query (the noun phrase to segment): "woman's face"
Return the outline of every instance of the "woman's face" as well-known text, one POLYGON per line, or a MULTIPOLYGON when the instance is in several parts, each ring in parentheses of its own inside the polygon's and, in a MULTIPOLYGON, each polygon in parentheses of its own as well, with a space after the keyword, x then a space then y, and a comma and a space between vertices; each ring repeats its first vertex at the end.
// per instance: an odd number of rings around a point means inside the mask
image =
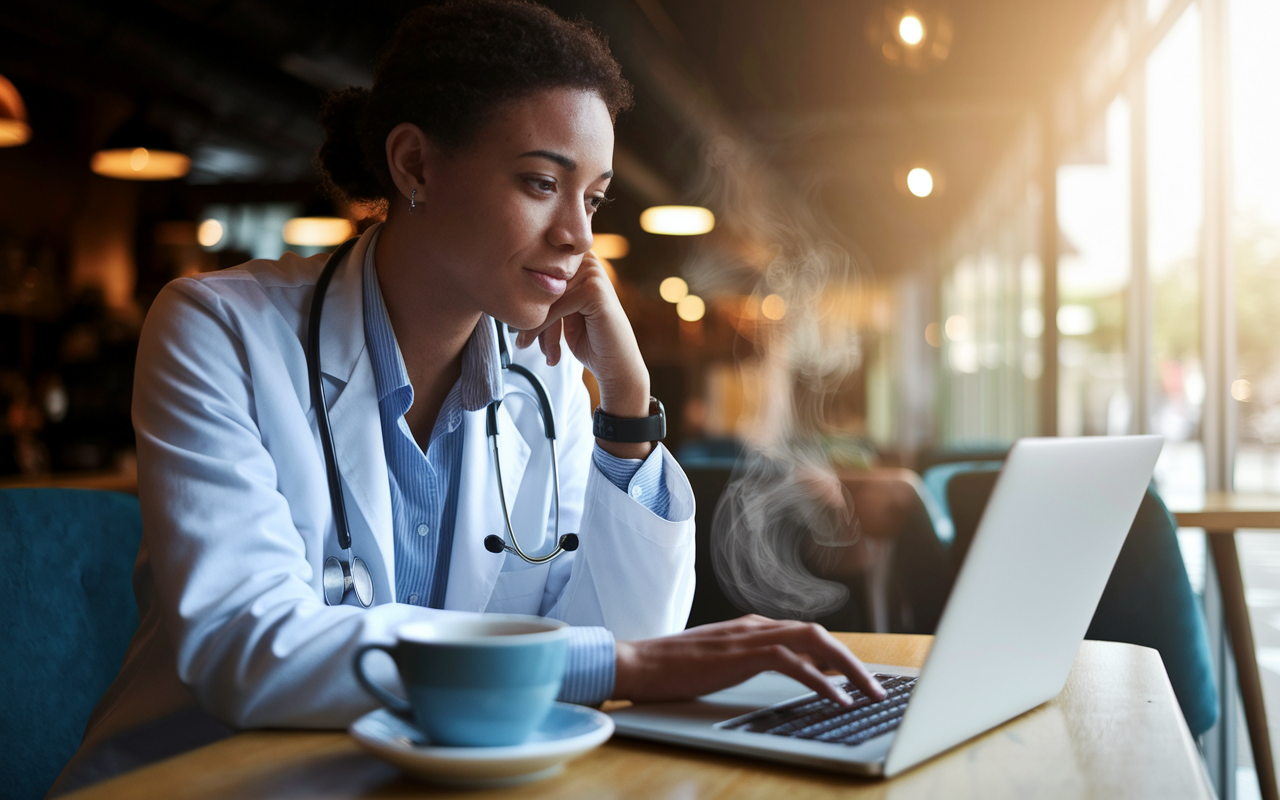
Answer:
POLYGON ((592 244, 591 222, 612 177, 613 126, 605 103, 593 92, 564 88, 541 91, 500 107, 481 129, 475 141, 458 151, 429 157, 424 162, 426 185, 416 196, 417 209, 410 213, 406 202, 391 216, 403 219, 429 270, 415 288, 432 293, 463 311, 482 311, 518 329, 533 328, 545 320, 550 306, 563 292, 592 244))

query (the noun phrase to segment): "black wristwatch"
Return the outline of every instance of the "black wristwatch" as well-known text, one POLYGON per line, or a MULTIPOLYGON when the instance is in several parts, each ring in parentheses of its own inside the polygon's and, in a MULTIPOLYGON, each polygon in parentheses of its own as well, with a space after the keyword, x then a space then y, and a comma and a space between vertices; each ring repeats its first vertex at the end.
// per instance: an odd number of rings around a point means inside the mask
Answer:
POLYGON ((630 443, 657 442, 666 436, 666 425, 665 410, 660 400, 650 396, 649 417, 635 419, 631 418, 617 418, 604 413, 598 406, 593 414, 593 432, 596 437, 609 442, 630 443))

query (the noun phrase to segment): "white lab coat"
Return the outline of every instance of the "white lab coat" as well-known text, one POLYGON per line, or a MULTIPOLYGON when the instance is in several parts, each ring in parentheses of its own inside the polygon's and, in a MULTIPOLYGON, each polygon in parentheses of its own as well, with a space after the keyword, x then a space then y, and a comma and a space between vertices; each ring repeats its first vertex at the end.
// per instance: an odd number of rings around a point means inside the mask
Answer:
MULTIPOLYGON (((658 517, 614 485, 593 466, 590 410, 580 364, 565 349, 562 363, 550 369, 535 346, 512 355, 545 379, 556 414, 562 489, 561 532, 578 532, 580 548, 540 567, 484 549, 487 534, 506 535, 482 411, 466 413, 456 521, 444 612, 396 603, 391 504, 375 381, 363 325, 361 271, 372 230, 363 236, 335 274, 325 303, 320 347, 323 377, 355 554, 368 563, 375 588, 374 606, 326 606, 321 591, 322 562, 339 553, 304 351, 309 305, 325 257, 286 256, 170 283, 159 295, 147 318, 140 343, 133 407, 144 531, 134 582, 142 619, 121 672, 93 714, 80 754, 122 732, 198 705, 231 728, 267 726, 343 727, 376 705, 352 677, 352 654, 363 643, 392 641, 398 625, 446 613, 499 611, 546 615, 577 625, 608 627, 619 639, 654 637, 683 629, 694 591, 693 495, 684 474, 665 448, 659 453, 671 499, 669 521, 658 517)), ((526 551, 545 552, 553 541, 548 448, 533 404, 514 399, 501 405, 499 447, 512 522, 526 551)), ((381 679, 396 682, 388 660, 381 679)), ((525 388, 517 377, 508 389, 525 388)))

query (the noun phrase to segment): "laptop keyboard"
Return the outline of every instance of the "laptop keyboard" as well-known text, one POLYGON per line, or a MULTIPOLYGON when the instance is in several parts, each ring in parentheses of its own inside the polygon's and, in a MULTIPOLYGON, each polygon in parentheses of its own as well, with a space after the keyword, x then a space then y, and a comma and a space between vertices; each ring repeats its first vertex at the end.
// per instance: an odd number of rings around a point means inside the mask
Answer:
POLYGON ((792 737, 848 745, 856 745, 894 730, 900 723, 917 678, 877 673, 875 677, 887 692, 886 699, 876 702, 846 681, 841 686, 854 700, 851 707, 841 706, 828 699, 819 697, 805 697, 772 706, 720 723, 716 727, 724 729, 792 737))

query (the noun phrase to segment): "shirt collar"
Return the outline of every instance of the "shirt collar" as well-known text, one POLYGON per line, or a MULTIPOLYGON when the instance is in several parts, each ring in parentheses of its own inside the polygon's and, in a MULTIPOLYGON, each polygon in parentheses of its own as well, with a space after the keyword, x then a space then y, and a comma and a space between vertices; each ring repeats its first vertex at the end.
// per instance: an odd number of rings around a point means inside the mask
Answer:
MULTIPOLYGON (((379 230, 375 230, 368 246, 363 267, 363 304, 366 337, 370 352, 378 397, 380 403, 393 393, 405 387, 411 387, 403 357, 391 325, 378 280, 374 258, 379 230)), ((502 378, 498 350, 496 325, 490 316, 483 313, 463 350, 461 374, 458 385, 462 407, 468 411, 477 411, 502 397, 502 378)))

